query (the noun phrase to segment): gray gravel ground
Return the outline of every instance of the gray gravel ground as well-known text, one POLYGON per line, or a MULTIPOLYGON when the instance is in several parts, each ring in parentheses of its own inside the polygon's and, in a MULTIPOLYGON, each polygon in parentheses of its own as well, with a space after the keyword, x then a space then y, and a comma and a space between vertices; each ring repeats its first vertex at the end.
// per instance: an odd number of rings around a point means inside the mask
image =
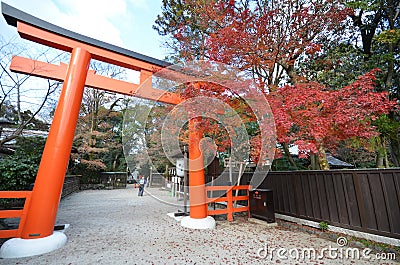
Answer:
POLYGON ((166 214, 177 211, 178 207, 164 202, 176 203, 176 198, 170 197, 168 192, 154 188, 147 189, 147 193, 142 197, 137 197, 137 189, 133 189, 132 185, 128 185, 127 189, 117 190, 94 190, 82 191, 65 198, 60 204, 57 223, 62 224, 68 223, 71 227, 65 232, 69 240, 64 247, 53 252, 34 257, 15 259, 0 259, 0 264, 110 264, 118 265, 123 264, 396 264, 392 262, 380 262, 376 260, 338 259, 329 258, 326 251, 324 258, 304 259, 290 259, 304 248, 313 248, 318 251, 331 246, 337 248, 336 243, 315 236, 300 232, 289 231, 283 228, 267 228, 261 224, 249 222, 244 218, 236 218, 235 222, 218 221, 215 230, 193 230, 181 227, 178 221, 166 214), (266 243, 270 249, 284 248, 291 252, 281 253, 283 257, 279 257, 277 252, 269 251, 275 255, 271 258, 260 258, 258 254, 265 255, 264 251, 258 252, 265 247, 266 243))

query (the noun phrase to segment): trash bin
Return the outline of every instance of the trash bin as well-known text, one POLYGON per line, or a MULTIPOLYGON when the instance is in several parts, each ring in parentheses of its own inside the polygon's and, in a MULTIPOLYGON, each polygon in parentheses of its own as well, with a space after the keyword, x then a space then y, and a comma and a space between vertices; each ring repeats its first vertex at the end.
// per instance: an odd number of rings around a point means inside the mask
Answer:
POLYGON ((273 200, 273 193, 272 189, 253 189, 255 190, 250 190, 250 213, 251 217, 253 217, 265 220, 269 223, 273 223, 275 222, 275 218, 273 200))

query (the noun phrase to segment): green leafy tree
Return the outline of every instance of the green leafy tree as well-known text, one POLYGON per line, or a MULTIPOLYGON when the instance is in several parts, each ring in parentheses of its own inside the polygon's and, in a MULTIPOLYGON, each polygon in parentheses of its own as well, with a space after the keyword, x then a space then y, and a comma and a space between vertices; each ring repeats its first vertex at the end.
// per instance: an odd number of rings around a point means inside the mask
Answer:
POLYGON ((36 175, 40 161, 45 142, 44 138, 37 137, 23 138, 17 138, 16 146, 18 147, 14 154, 1 159, 0 160, 0 190, 27 190, 31 184, 35 182, 36 175))

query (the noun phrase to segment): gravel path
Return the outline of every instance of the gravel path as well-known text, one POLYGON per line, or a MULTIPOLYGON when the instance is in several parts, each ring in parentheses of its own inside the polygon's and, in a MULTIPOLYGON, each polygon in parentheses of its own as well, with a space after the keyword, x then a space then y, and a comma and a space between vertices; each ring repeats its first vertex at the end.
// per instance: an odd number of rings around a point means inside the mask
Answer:
POLYGON ((179 222, 166 214, 177 210, 178 206, 160 202, 176 203, 176 199, 169 196, 168 192, 153 188, 147 189, 147 193, 142 197, 137 197, 137 189, 133 189, 132 185, 128 185, 128 189, 118 190, 107 190, 83 191, 72 195, 64 199, 60 204, 57 223, 62 224, 68 223, 72 226, 66 231, 68 242, 64 247, 53 252, 34 257, 15 259, 0 259, 0 264, 72 264, 77 265, 96 264, 255 264, 396 264, 388 262, 382 263, 367 260, 322 258, 293 260, 289 258, 296 256, 296 250, 303 248, 314 248, 319 251, 330 246, 337 247, 336 243, 304 233, 285 230, 284 228, 267 228, 261 224, 249 222, 243 218, 237 218, 235 222, 218 221, 215 230, 191 230, 180 226, 179 222), (289 252, 281 253, 285 257, 279 257, 275 250, 273 259, 261 257, 257 254, 265 255, 264 247, 267 242, 271 253, 271 248, 284 248, 289 252))

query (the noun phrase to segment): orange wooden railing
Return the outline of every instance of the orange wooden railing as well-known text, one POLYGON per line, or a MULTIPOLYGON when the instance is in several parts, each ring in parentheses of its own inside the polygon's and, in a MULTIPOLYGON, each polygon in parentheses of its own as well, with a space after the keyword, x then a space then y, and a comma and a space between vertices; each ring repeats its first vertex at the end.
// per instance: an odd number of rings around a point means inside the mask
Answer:
POLYGON ((227 207, 223 209, 208 210, 208 215, 214 215, 227 214, 227 221, 233 221, 233 213, 238 212, 242 212, 247 211, 250 215, 249 208, 249 185, 240 185, 238 186, 207 186, 206 189, 207 199, 207 203, 227 202, 227 207), (226 196, 222 197, 214 198, 209 197, 209 191, 226 191, 226 196), (234 201, 242 201, 247 199, 247 206, 234 207, 234 201), (231 193, 238 190, 246 190, 246 195, 239 196, 235 196, 231 193))
POLYGON ((19 199, 25 198, 25 201, 23 209, 13 210, 0 210, 0 218, 20 218, 19 226, 18 229, 4 230, 0 230, 0 238, 12 238, 16 237, 17 238, 21 237, 21 232, 25 222, 26 218, 27 211, 29 204, 31 196, 32 191, 0 191, 0 199, 14 199, 21 198, 19 199))

